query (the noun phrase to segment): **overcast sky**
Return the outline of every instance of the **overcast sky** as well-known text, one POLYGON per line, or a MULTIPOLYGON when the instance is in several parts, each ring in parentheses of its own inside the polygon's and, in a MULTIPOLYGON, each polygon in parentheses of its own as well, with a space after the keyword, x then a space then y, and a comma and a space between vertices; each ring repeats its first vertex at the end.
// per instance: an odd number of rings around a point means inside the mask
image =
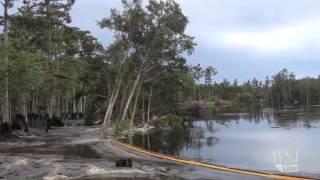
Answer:
MULTIPOLYGON (((189 17, 190 23, 187 30, 188 34, 195 36, 198 45, 195 49, 195 53, 187 59, 189 64, 196 64, 200 63, 203 67, 210 65, 216 67, 219 73, 215 79, 220 82, 223 78, 232 79, 236 78, 241 81, 254 78, 263 79, 265 76, 274 74, 283 68, 285 68, 296 73, 298 77, 307 76, 318 76, 320 72, 320 0, 206 0, 177 0, 181 5, 184 13, 189 17)), ((96 22, 109 15, 111 8, 121 8, 121 0, 77 0, 72 12, 73 21, 72 25, 77 26, 85 30, 89 30, 105 45, 109 44, 112 40, 112 34, 105 30, 100 30, 96 22)))

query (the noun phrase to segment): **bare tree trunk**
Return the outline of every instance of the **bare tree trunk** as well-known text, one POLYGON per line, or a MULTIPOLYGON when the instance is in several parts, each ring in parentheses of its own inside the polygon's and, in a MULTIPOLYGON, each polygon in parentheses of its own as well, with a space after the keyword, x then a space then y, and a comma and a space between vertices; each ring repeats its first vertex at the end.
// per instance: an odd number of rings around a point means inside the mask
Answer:
POLYGON ((193 98, 191 99, 196 100, 196 84, 194 84, 193 89, 193 98))
POLYGON ((122 123, 125 120, 128 110, 130 104, 134 93, 140 80, 141 76, 141 71, 140 71, 135 80, 132 88, 129 95, 124 109, 120 120, 122 123))
POLYGON ((62 96, 60 100, 61 108, 61 120, 64 121, 65 119, 65 107, 66 109, 65 105, 65 102, 62 96))
POLYGON ((121 81, 120 81, 116 89, 114 89, 114 91, 109 101, 108 107, 107 110, 105 114, 103 125, 102 134, 103 132, 102 136, 105 137, 107 134, 107 128, 108 124, 110 124, 112 116, 113 110, 113 108, 118 97, 121 85, 121 81))
MULTIPOLYGON (((291 85, 289 84, 289 87, 288 87, 288 106, 291 106, 291 85)), ((290 83, 290 82, 289 82, 290 83)))
POLYGON ((86 106, 87 100, 87 96, 84 96, 83 101, 83 113, 86 113, 86 106))
POLYGON ((145 124, 145 107, 144 102, 145 98, 146 97, 142 96, 142 115, 141 113, 142 117, 143 125, 145 124))
POLYGON ((120 79, 116 80, 117 84, 116 82, 116 87, 113 91, 111 97, 110 97, 108 106, 107 110, 105 114, 103 126, 105 127, 110 123, 112 115, 114 105, 116 101, 116 100, 118 97, 121 85, 122 80, 121 79, 121 77, 119 77, 120 79))
POLYGON ((24 132, 28 133, 29 131, 28 126, 29 128, 28 113, 27 104, 27 100, 28 100, 26 95, 24 95, 22 100, 23 102, 23 113, 25 120, 24 118, 24 123, 25 127, 24 128, 24 132))
POLYGON ((83 97, 80 97, 79 102, 79 112, 82 113, 83 113, 83 97))
POLYGON ((147 134, 147 138, 148 150, 151 150, 150 135, 147 134))
POLYGON ((55 103, 55 109, 56 109, 55 113, 57 117, 61 118, 61 111, 62 113, 61 106, 61 96, 58 94, 56 94, 55 103))
POLYGON ((150 120, 150 113, 151 103, 153 91, 152 87, 150 90, 150 93, 148 103, 147 118, 147 124, 150 120))
POLYGON ((12 105, 11 107, 12 102, 12 98, 10 94, 10 90, 9 93, 9 125, 13 124, 12 123, 12 115, 13 117, 12 109, 12 105))
POLYGON ((36 112, 39 113, 40 113, 39 104, 40 103, 39 100, 39 96, 36 96, 36 112))
POLYGON ((136 109, 140 93, 141 89, 141 84, 142 86, 141 82, 137 90, 134 102, 134 104, 131 117, 130 126, 130 133, 133 133, 133 128, 134 118, 136 113, 136 109))
MULTIPOLYGON (((56 88, 56 84, 58 84, 58 79, 54 78, 53 79, 53 95, 54 99, 53 104, 53 108, 54 116, 58 117, 59 118, 61 117, 60 100, 60 95, 57 90, 56 88)), ((53 53, 52 57, 53 69, 53 74, 55 73, 60 74, 59 62, 58 61, 57 43, 55 42, 53 42, 52 49, 53 53)), ((52 29, 53 38, 55 36, 54 29, 52 29)), ((55 26, 54 24, 53 26, 55 26)))
POLYGON ((127 123, 129 127, 128 129, 130 132, 130 128, 131 116, 133 113, 133 109, 132 105, 133 107, 132 102, 129 106, 127 115, 125 119, 129 121, 127 123))
POLYGON ((75 90, 76 91, 75 89, 75 85, 73 85, 73 92, 72 90, 73 94, 73 114, 76 114, 77 112, 76 101, 75 92, 76 94, 75 90))
POLYGON ((36 102, 35 97, 36 96, 32 95, 32 103, 31 112, 33 112, 33 113, 37 112, 36 109, 36 102))
POLYGON ((124 65, 125 67, 124 61, 125 63, 126 58, 123 58, 121 61, 120 66, 118 70, 118 74, 115 83, 116 88, 114 88, 110 97, 107 109, 104 117, 102 133, 103 133, 102 136, 106 136, 107 125, 111 122, 112 112, 113 112, 113 108, 118 97, 121 86, 122 80, 122 70, 124 65))
MULTIPOLYGON (((1 103, 0 104, 0 126, 2 124, 3 112, 3 107, 1 103)), ((0 102, 2 102, 2 98, 0 95, 0 102)), ((1 134, 1 130, 0 128, 0 132, 1 134)), ((320 101, 320 98, 319 99, 320 101)))
POLYGON ((109 100, 108 106, 106 112, 105 113, 103 125, 105 127, 109 122, 109 116, 110 112, 113 107, 112 108, 112 104, 115 94, 115 89, 109 100))
POLYGON ((200 87, 201 89, 200 84, 200 80, 198 78, 198 101, 201 101, 201 97, 200 90, 201 92, 200 87))
POLYGON ((112 103, 115 97, 115 95, 116 89, 114 89, 112 94, 109 100, 108 106, 104 117, 103 127, 107 127, 106 126, 109 122, 109 114, 112 112, 109 112, 113 110, 111 110, 113 107, 113 103, 112 103))
POLYGON ((65 112, 68 117, 69 114, 69 102, 67 98, 66 103, 66 111, 65 112))
POLYGON ((126 83, 128 84, 125 86, 126 87, 122 89, 122 91, 120 103, 119 111, 121 112, 124 108, 126 100, 129 87, 130 83, 126 83))
POLYGON ((210 92, 211 94, 210 88, 210 84, 207 84, 207 90, 208 94, 207 101, 210 101, 210 96, 211 96, 210 92))
POLYGON ((4 44, 6 49, 5 50, 4 57, 4 61, 6 68, 5 78, 4 89, 5 91, 3 109, 3 114, 2 123, 0 128, 0 132, 5 133, 10 132, 10 112, 9 93, 9 80, 8 65, 9 61, 8 56, 8 41, 9 21, 9 14, 8 16, 9 1, 7 0, 5 0, 3 6, 4 4, 4 17, 3 15, 4 21, 4 30, 3 28, 4 36, 4 44))
POLYGON ((53 83, 50 79, 49 86, 49 90, 48 94, 49 98, 48 103, 48 113, 49 117, 48 118, 50 119, 47 119, 46 131, 48 131, 49 130, 51 125, 50 124, 53 118, 53 112, 54 106, 53 108, 54 104, 53 106, 54 101, 53 88, 53 83))
POLYGON ((118 98, 121 86, 121 82, 119 82, 119 86, 117 88, 115 92, 115 96, 114 96, 112 101, 111 104, 112 102, 110 109, 108 116, 107 120, 108 118, 107 122, 110 123, 111 121, 112 116, 113 112, 113 108, 118 98))
MULTIPOLYGON (((53 75, 54 71, 53 68, 52 50, 51 27, 51 21, 50 16, 51 15, 47 14, 48 24, 48 64, 49 72, 48 89, 49 87, 48 96, 48 113, 49 117, 47 120, 46 129, 47 133, 50 128, 50 123, 53 117, 54 105, 54 79, 53 75)), ((47 10, 49 9, 47 6, 47 10)))

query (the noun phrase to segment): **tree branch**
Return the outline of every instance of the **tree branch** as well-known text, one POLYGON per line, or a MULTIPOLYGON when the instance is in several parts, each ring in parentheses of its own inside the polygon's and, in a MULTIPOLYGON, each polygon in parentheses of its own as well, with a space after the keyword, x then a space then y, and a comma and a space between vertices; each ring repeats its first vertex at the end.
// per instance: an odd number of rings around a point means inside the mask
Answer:
POLYGON ((109 99, 110 98, 102 95, 96 94, 89 94, 89 96, 95 96, 100 97, 105 99, 109 99))

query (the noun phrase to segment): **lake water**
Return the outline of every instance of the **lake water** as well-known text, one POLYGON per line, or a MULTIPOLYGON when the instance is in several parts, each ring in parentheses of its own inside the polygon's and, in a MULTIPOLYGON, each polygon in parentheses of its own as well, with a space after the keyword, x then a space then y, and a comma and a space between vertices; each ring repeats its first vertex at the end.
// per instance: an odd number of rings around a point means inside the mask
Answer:
POLYGON ((285 174, 320 176, 320 107, 294 107, 276 110, 272 109, 264 109, 257 113, 243 113, 237 114, 227 113, 210 117, 208 121, 200 119, 184 125, 167 131, 157 132, 150 135, 137 135, 133 137, 132 142, 136 145, 154 151, 181 157, 233 167, 274 172, 285 174))

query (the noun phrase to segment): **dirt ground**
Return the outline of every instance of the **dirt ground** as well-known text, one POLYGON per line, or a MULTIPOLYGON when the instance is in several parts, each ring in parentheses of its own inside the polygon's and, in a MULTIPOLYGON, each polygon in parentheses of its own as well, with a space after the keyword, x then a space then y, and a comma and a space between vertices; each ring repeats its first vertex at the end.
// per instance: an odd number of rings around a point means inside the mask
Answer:
POLYGON ((39 179, 48 180, 83 179, 87 180, 130 179, 205 179, 262 179, 260 178, 211 170, 205 170, 190 166, 177 164, 163 160, 147 157, 129 152, 111 144, 109 140, 100 139, 101 128, 97 126, 93 127, 77 126, 68 126, 70 127, 55 128, 47 133, 43 130, 35 129, 30 129, 31 135, 27 136, 21 132, 15 132, 9 137, 1 137, 0 142, 0 179, 19 180, 35 180, 39 179), (123 168, 115 167, 115 161, 122 158, 133 158, 133 168, 123 168))

